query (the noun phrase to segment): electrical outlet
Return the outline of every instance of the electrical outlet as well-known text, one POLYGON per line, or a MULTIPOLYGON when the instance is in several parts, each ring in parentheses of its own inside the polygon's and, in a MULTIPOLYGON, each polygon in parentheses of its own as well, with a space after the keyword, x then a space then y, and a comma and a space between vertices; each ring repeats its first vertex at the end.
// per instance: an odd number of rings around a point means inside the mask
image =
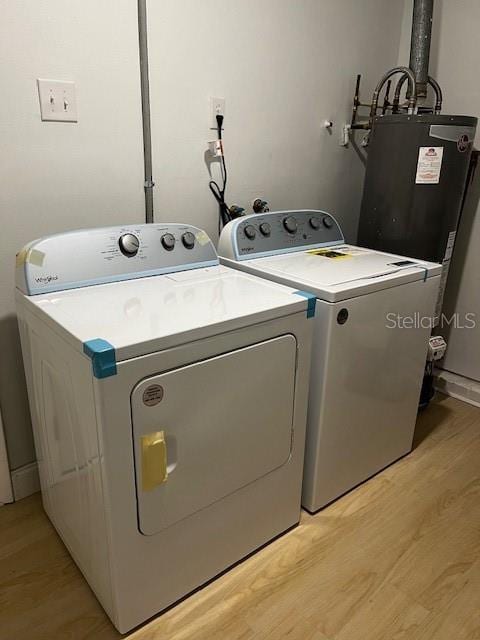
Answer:
POLYGON ((73 81, 65 81, 37 79, 40 104, 41 117, 42 121, 53 121, 74 122, 78 122, 77 113, 75 85, 73 81))
POLYGON ((217 129, 217 125, 216 116, 221 115, 225 116, 225 98, 217 97, 210 97, 210 105, 211 121, 210 128, 217 129))

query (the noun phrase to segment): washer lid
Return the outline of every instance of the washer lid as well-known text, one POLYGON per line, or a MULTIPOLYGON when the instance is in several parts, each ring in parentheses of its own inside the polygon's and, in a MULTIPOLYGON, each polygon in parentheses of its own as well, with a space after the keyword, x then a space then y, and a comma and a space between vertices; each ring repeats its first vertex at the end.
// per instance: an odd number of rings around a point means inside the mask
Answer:
POLYGON ((113 345, 117 362, 195 340, 298 312, 307 311, 308 300, 286 287, 219 265, 200 269, 63 291, 29 297, 17 292, 19 302, 23 301, 29 310, 47 322, 81 352, 85 342, 100 338, 113 345))
POLYGON ((249 271, 315 294, 320 299, 334 302, 359 295, 440 274, 441 265, 342 244, 339 245, 249 260, 238 264, 239 268, 244 268, 249 271))

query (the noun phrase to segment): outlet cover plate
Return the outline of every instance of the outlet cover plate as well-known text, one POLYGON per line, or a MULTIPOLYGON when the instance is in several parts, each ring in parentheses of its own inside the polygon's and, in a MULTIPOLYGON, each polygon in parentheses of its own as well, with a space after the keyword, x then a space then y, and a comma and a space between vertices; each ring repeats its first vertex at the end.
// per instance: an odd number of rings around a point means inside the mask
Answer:
POLYGON ((41 119, 43 121, 78 122, 75 85, 74 81, 65 81, 42 79, 37 79, 38 90, 40 103, 41 119))
POLYGON ((217 126, 216 115, 221 115, 225 116, 225 98, 221 97, 210 97, 210 128, 216 130, 217 126))

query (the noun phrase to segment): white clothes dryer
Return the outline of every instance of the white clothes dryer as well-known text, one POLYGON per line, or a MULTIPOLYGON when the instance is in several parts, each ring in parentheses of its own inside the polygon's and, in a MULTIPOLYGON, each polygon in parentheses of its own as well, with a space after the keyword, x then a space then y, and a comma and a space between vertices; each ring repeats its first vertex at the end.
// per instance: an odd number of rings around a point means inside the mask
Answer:
POLYGON ((17 256, 17 308, 45 510, 115 626, 123 633, 160 611, 299 522, 312 325, 309 295, 220 265, 213 244, 203 231, 184 224, 152 224, 74 231, 30 242, 17 256))

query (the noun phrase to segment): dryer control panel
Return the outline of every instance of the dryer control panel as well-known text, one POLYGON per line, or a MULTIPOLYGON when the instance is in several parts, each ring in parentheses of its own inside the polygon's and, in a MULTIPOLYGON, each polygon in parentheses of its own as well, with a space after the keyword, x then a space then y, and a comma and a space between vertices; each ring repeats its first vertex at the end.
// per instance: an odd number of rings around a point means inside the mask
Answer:
POLYGON ((336 220, 327 212, 315 210, 301 210, 299 211, 283 211, 252 215, 232 221, 222 230, 218 251, 220 256, 236 260, 242 260, 288 252, 335 245, 344 244, 344 238, 341 230, 336 220))
POLYGON ((173 224, 144 224, 73 231, 43 238, 29 243, 16 255, 16 285, 22 292, 31 295, 168 273, 216 265, 218 261, 217 253, 208 235, 202 230, 191 225, 173 224))

